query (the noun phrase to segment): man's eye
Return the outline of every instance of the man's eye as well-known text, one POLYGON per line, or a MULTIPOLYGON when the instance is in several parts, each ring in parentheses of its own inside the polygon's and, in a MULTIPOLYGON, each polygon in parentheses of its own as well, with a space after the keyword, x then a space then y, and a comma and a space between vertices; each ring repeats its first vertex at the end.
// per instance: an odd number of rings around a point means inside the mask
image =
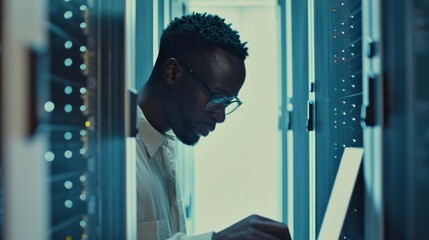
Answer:
POLYGON ((226 103, 224 102, 228 99, 224 96, 220 95, 216 95, 212 97, 211 102, 217 104, 221 104, 226 103))

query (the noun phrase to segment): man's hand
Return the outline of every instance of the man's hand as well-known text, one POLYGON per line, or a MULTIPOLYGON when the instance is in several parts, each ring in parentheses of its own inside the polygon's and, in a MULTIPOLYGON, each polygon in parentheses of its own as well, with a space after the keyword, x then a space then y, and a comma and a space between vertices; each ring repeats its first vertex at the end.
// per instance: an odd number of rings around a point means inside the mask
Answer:
POLYGON ((246 239, 269 240, 291 240, 291 238, 288 227, 284 224, 267 218, 256 215, 252 215, 217 233, 214 233, 212 239, 215 240, 223 240, 246 239))

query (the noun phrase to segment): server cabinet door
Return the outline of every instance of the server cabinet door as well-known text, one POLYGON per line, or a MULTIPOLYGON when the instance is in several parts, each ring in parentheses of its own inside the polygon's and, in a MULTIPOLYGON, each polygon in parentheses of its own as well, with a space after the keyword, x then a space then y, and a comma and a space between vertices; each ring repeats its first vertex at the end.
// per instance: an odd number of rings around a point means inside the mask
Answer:
POLYGON ((121 0, 99 1, 73 0, 58 1, 49 0, 49 22, 48 29, 50 40, 50 85, 52 109, 49 123, 50 139, 48 158, 50 170, 51 209, 50 214, 50 234, 52 239, 126 239, 126 234, 126 158, 125 149, 127 133, 125 129, 126 110, 124 105, 128 96, 125 85, 124 26, 125 2, 121 0))
POLYGON ((48 209, 48 187, 46 183, 47 168, 46 162, 42 160, 46 149, 46 136, 43 129, 43 121, 45 98, 39 90, 44 90, 38 87, 46 86, 46 79, 43 74, 47 72, 47 66, 44 57, 47 40, 43 25, 46 20, 46 2, 41 0, 32 1, 16 0, 2 1, 2 48, 1 103, 2 153, 3 200, 4 214, 3 235, 4 239, 48 239, 48 219, 46 213, 48 209))
MULTIPOLYGON (((315 0, 314 10, 315 62, 314 60, 315 71, 314 84, 310 83, 310 95, 313 91, 315 96, 314 110, 315 152, 315 175, 316 195, 315 199, 316 209, 316 232, 319 232, 338 169, 345 147, 363 147, 363 132, 360 122, 360 117, 362 101, 362 11, 362 4, 360 0, 340 1, 335 0, 327 1, 315 0)), ((362 171, 360 171, 349 206, 341 234, 341 239, 363 239, 364 188, 363 184, 362 171)))
POLYGON ((380 1, 380 8, 383 13, 380 17, 383 36, 380 43, 380 53, 382 61, 382 80, 378 97, 382 101, 380 105, 381 118, 379 123, 382 128, 382 147, 381 161, 383 162, 384 184, 383 218, 385 239, 422 239, 427 238, 427 228, 429 221, 429 208, 427 203, 429 199, 429 124, 428 120, 429 112, 428 82, 429 76, 428 64, 429 58, 429 2, 420 0, 406 1, 395 1, 386 2, 380 1))
POLYGON ((51 117, 48 123, 49 148, 45 156, 49 166, 50 202, 50 239, 78 239, 88 237, 89 213, 88 203, 94 199, 94 194, 90 191, 89 180, 92 179, 88 167, 93 158, 89 151, 90 143, 89 139, 92 135, 91 126, 91 121, 88 116, 90 109, 88 98, 89 92, 87 87, 89 68, 88 28, 90 8, 85 0, 71 1, 64 1, 48 0, 49 11, 47 31, 49 36, 49 55, 50 59, 49 78, 50 102, 51 106, 50 113, 51 117))

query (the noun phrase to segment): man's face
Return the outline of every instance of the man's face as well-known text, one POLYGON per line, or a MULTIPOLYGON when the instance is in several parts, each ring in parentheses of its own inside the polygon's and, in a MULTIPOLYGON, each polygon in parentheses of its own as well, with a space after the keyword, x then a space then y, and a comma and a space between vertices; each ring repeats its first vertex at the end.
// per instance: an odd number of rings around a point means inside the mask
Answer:
POLYGON ((211 93, 207 86, 214 92, 222 94, 228 97, 237 96, 240 89, 244 83, 245 75, 245 68, 244 61, 221 49, 216 49, 214 54, 191 61, 187 59, 178 60, 181 67, 181 75, 184 79, 184 83, 182 87, 175 92, 170 106, 172 110, 169 119, 171 127, 179 140, 188 145, 195 145, 201 136, 206 136, 215 129, 217 123, 222 123, 225 119, 225 109, 223 108, 213 111, 206 110, 206 102, 211 98, 211 93), (194 72, 189 72, 190 68, 194 72))

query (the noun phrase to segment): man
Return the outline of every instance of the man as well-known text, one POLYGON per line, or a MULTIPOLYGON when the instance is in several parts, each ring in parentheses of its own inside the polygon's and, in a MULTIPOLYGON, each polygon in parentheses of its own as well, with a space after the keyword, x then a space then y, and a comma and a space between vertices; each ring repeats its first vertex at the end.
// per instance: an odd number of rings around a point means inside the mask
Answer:
POLYGON ((225 116, 235 110, 242 103, 237 96, 245 80, 245 59, 248 54, 245 43, 241 43, 238 32, 232 29, 219 16, 196 13, 174 19, 164 31, 161 37, 159 54, 151 75, 144 87, 139 91, 138 116, 139 132, 137 136, 137 217, 138 239, 240 239, 291 239, 286 225, 257 215, 253 215, 218 233, 208 233, 197 236, 186 236, 186 231, 178 178, 175 174, 175 138, 188 145, 195 145, 201 136, 206 136, 215 129, 216 125, 225 121, 225 116))

